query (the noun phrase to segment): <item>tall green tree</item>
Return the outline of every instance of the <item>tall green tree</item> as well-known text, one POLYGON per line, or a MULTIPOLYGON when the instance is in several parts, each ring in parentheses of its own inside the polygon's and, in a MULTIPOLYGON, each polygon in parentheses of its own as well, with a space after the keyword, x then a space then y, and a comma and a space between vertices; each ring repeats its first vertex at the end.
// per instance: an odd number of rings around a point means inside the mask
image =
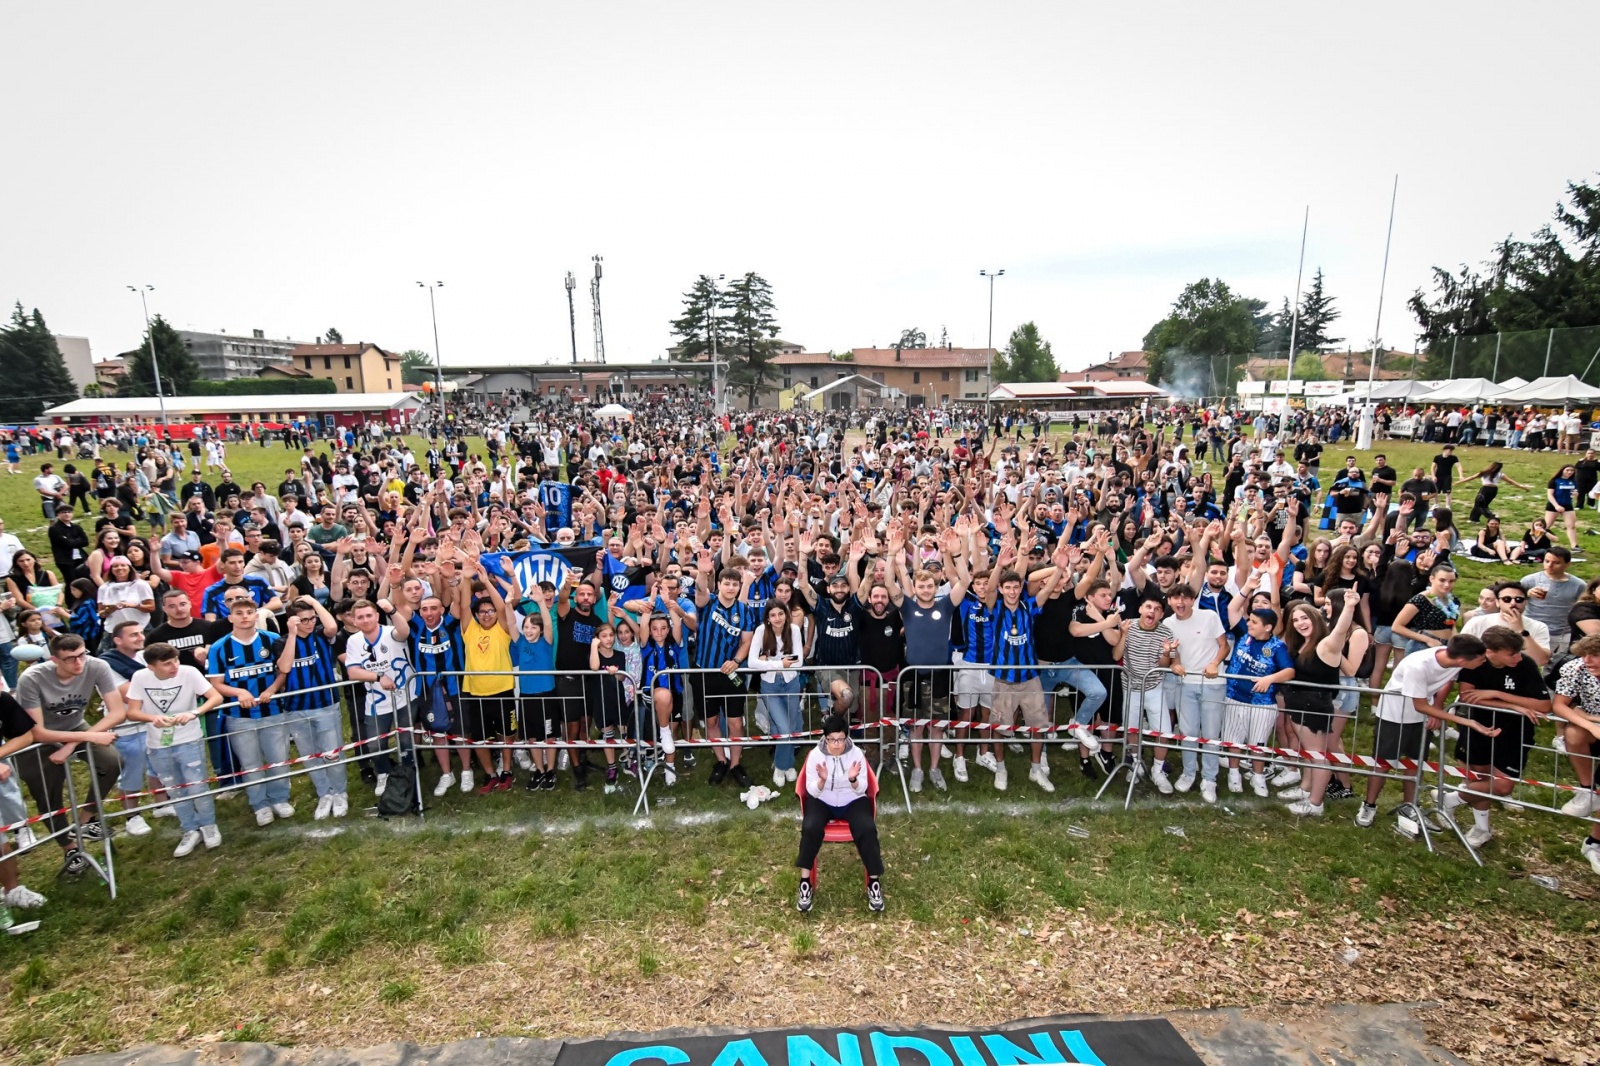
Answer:
MULTIPOLYGON (((1476 269, 1463 264, 1454 272, 1435 266, 1431 295, 1417 289, 1408 302, 1428 346, 1424 376, 1441 376, 1448 373, 1457 339, 1489 334, 1600 326, 1600 183, 1567 182, 1565 200, 1557 204, 1551 221, 1524 240, 1509 236, 1492 247, 1490 257, 1476 269)), ((1456 376, 1490 375, 1496 344, 1459 344, 1464 351, 1453 369, 1456 376)), ((1592 344, 1576 343, 1566 349, 1554 338, 1550 373, 1582 373, 1592 357, 1592 344)))
POLYGON ((1059 379, 1060 371, 1055 362, 1050 344, 1042 338, 1035 323, 1030 320, 1013 330, 1003 351, 997 353, 994 362, 995 383, 1016 382, 1053 382, 1059 379))
POLYGON ((1326 371, 1321 359, 1318 354, 1310 351, 1303 351, 1294 359, 1293 372, 1295 379, 1303 381, 1321 381, 1327 379, 1326 371))
POLYGON ((183 395, 191 391, 192 382, 201 377, 198 365, 177 332, 162 316, 156 315, 140 347, 125 356, 128 362, 128 380, 122 394, 132 396, 156 396, 155 369, 159 365, 162 393, 167 396, 183 395), (156 363, 152 363, 152 337, 156 363))
POLYGON ((775 361, 778 349, 778 325, 771 285, 757 273, 749 272, 731 282, 727 289, 729 345, 727 349, 728 381, 731 389, 745 392, 750 406, 754 408, 759 392, 779 374, 775 361))
POLYGON ((400 353, 403 384, 416 386, 432 380, 435 378, 434 361, 428 353, 414 348, 400 353))
POLYGON ((680 358, 685 361, 708 361, 713 351, 720 353, 727 349, 731 315, 730 294, 721 287, 717 280, 703 274, 697 278, 683 298, 684 309, 682 315, 671 322, 673 334, 676 338, 680 358))
MULTIPOLYGON (((1255 316, 1257 327, 1257 342, 1256 353, 1281 357, 1288 351, 1290 344, 1290 336, 1293 320, 1293 311, 1288 298, 1284 296, 1280 310, 1265 314, 1258 312, 1255 316)), ((1252 303, 1264 302, 1251 300, 1252 303)))
POLYGON ((1221 279, 1203 278, 1187 286, 1173 304, 1170 313, 1146 334, 1144 347, 1148 354, 1148 380, 1154 384, 1167 383, 1184 395, 1217 396, 1229 389, 1242 366, 1242 357, 1255 351, 1259 330, 1250 300, 1236 295, 1221 279))
POLYGON ((329 344, 342 344, 343 340, 342 333, 336 328, 330 327, 325 334, 325 342, 329 344))
POLYGON ((66 366, 54 337, 38 309, 26 314, 18 301, 8 326, 0 327, 0 377, 5 383, 0 392, 0 422, 33 421, 46 409, 79 398, 79 392, 66 366))
POLYGON ((1331 325, 1342 313, 1334 308, 1335 298, 1326 294, 1323 271, 1319 266, 1315 272, 1311 285, 1302 293, 1295 343, 1299 352, 1321 353, 1333 350, 1344 338, 1331 336, 1331 325))

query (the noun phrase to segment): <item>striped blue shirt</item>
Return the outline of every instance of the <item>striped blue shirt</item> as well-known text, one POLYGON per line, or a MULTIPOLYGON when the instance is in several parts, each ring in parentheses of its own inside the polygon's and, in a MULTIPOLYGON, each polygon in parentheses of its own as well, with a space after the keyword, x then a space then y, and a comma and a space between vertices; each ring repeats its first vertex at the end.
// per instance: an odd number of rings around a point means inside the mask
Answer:
POLYGON ((752 583, 748 591, 747 602, 754 604, 763 604, 774 596, 777 583, 781 575, 778 570, 769 565, 752 583))
POLYGON ((280 699, 284 710, 315 711, 338 703, 339 694, 337 690, 324 687, 335 684, 335 659, 330 645, 321 632, 313 632, 309 637, 295 637, 295 656, 287 676, 283 695, 280 699))
POLYGON ((754 630, 758 624, 755 618, 758 609, 739 602, 726 606, 718 598, 713 598, 701 613, 698 633, 696 666, 720 669, 726 661, 735 660, 743 634, 754 630))
MULTIPOLYGON (((243 643, 230 633, 212 645, 208 654, 208 674, 228 685, 260 696, 276 679, 277 638, 270 634, 258 631, 249 643, 243 643)), ((230 716, 256 718, 273 715, 282 710, 271 702, 265 705, 259 703, 248 710, 225 704, 223 713, 230 716)))
MULTIPOLYGON (((213 614, 219 619, 229 618, 228 610, 223 600, 226 591, 232 586, 225 580, 221 580, 208 587, 202 595, 201 615, 213 614)), ((263 606, 273 598, 274 593, 264 580, 253 575, 245 575, 237 585, 250 591, 258 606, 263 606)))
POLYGON ((645 643, 641 649, 642 675, 642 690, 651 691, 657 687, 665 688, 674 693, 682 693, 683 674, 661 672, 682 667, 685 663, 684 648, 669 636, 665 645, 656 644, 653 640, 645 643))
POLYGON ((426 685, 441 682, 447 695, 458 695, 460 691, 460 673, 464 668, 464 655, 459 622, 448 611, 443 614, 438 627, 428 628, 419 615, 414 615, 410 621, 409 651, 415 674, 426 685))
POLYGON ((1030 666, 1037 661, 1034 639, 1034 623, 1039 611, 1036 601, 1025 595, 1015 609, 1007 608, 1002 601, 996 603, 989 628, 989 662, 998 668, 992 671, 997 680, 1013 684, 1038 678, 1038 671, 1030 666))
POLYGON ((990 661, 992 611, 980 598, 969 591, 958 607, 964 641, 962 656, 968 663, 986 663, 990 661))

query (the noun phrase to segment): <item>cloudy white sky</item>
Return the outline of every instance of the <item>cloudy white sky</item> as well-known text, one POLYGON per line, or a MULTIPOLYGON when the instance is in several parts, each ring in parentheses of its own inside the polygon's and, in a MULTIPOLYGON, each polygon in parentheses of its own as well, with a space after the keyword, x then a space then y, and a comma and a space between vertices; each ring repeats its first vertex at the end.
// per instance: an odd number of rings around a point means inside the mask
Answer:
POLYGON ((1320 264, 1344 312, 1340 333, 1363 343, 1373 334, 1391 177, 1401 176, 1383 328, 1385 342, 1409 348, 1416 328, 1403 302, 1436 265, 1480 260, 1499 236, 1540 226, 1570 180, 1598 170, 1590 71, 1559 43, 1595 39, 1600 5, 891 3, 373 3, 6 5, 0 13, 0 97, 10 102, 0 300, 40 307, 56 332, 87 335, 100 358, 137 345, 143 322, 129 283, 154 284, 152 307, 181 327, 309 338, 329 328, 394 349, 433 347, 422 280, 441 280, 439 330, 445 364, 539 362, 570 357, 563 273, 579 275, 579 353, 592 349, 586 276, 601 253, 607 349, 612 360, 653 358, 670 342, 668 324, 695 274, 759 271, 774 284, 783 336, 817 350, 890 343, 909 325, 962 346, 985 342, 988 290, 979 268, 1006 269, 995 291, 994 338, 1033 318, 1068 370, 1138 344, 1186 282, 1208 274, 1275 303, 1293 290, 1302 208, 1311 205, 1307 271, 1320 264))

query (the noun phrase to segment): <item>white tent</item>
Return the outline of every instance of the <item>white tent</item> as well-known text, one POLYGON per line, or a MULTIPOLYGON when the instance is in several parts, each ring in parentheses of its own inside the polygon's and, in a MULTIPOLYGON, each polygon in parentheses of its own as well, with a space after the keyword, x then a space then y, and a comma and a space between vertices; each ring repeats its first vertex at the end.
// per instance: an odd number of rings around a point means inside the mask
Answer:
POLYGON ((1439 383, 1407 380, 1399 380, 1376 384, 1367 398, 1375 401, 1394 400, 1416 400, 1428 397, 1439 383))
POLYGON ((1426 398, 1429 403, 1478 403, 1498 396, 1507 389, 1480 376, 1449 381, 1435 391, 1428 393, 1426 398))
POLYGON ((1515 389, 1528 384, 1527 380, 1521 377, 1514 376, 1499 383, 1502 388, 1508 390, 1515 389))
POLYGON ((605 418, 616 418, 629 419, 633 417, 631 411, 619 404, 611 403, 603 406, 594 412, 594 417, 605 418))
POLYGON ((1600 389, 1586 384, 1575 376, 1569 375, 1560 377, 1540 377, 1525 385, 1494 396, 1494 402, 1499 405, 1516 404, 1556 405, 1593 402, 1600 399, 1600 389))

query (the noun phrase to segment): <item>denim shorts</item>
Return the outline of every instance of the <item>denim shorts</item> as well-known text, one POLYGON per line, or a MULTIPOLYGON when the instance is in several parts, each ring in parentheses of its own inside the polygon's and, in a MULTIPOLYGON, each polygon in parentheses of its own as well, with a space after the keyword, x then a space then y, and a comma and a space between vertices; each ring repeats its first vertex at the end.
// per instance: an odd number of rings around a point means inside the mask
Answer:
POLYGON ((1334 700, 1334 709, 1341 717, 1354 717, 1359 705, 1360 694, 1357 690, 1361 683, 1358 679, 1340 674, 1340 684, 1346 690, 1339 693, 1334 700))
POLYGON ((1387 625, 1378 625, 1374 627, 1372 636, 1375 644, 1381 644, 1393 646, 1397 643, 1394 637, 1391 626, 1387 625))

